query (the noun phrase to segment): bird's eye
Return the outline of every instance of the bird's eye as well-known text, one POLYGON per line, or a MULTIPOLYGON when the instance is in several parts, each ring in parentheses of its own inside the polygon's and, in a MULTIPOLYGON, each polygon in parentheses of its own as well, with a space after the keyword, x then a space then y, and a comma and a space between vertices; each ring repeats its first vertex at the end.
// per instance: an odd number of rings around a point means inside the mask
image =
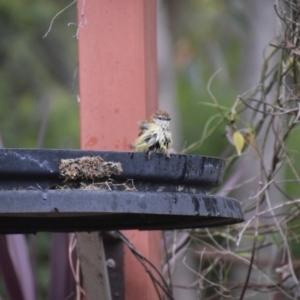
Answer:
POLYGON ((170 118, 158 116, 154 117, 158 120, 169 121, 172 119, 170 118))

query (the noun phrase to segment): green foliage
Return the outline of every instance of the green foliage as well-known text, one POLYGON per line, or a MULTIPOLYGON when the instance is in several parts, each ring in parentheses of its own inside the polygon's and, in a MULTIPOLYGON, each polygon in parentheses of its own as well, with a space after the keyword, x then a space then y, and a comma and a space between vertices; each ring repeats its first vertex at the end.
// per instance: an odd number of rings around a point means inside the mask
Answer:
MULTIPOLYGON (((179 76, 178 84, 179 110, 182 116, 182 130, 185 142, 187 146, 195 142, 200 140, 204 129, 211 118, 215 116, 214 120, 209 124, 208 133, 207 131, 208 138, 204 138, 202 145, 194 154, 198 154, 212 156, 220 156, 222 151, 228 143, 227 139, 225 137, 225 124, 222 119, 222 115, 219 115, 218 110, 214 107, 209 106, 204 104, 211 102, 210 96, 205 89, 198 94, 192 91, 187 80, 179 76), (213 129, 215 129, 212 135, 209 135, 209 129, 213 129)), ((229 108, 234 101, 234 91, 219 82, 217 84, 213 84, 212 88, 216 97, 222 105, 228 105, 229 108)))
POLYGON ((298 139, 299 135, 299 128, 296 128, 291 134, 287 142, 287 149, 289 149, 290 153, 290 157, 292 164, 292 166, 288 164, 286 164, 285 169, 285 176, 286 180, 282 185, 292 198, 296 198, 299 197, 300 192, 300 188, 299 181, 298 181, 294 179, 295 175, 295 170, 299 175, 300 171, 300 167, 296 162, 300 161, 299 143, 298 139))
MULTIPOLYGON (((77 40, 74 36, 77 28, 73 26, 68 27, 68 22, 76 23, 76 3, 56 18, 51 31, 47 37, 43 38, 50 25, 52 18, 68 4, 66 1, 47 1, 39 0, 25 1, 17 0, 13 1, 5 0, 0 2, 0 136, 5 148, 79 148, 79 118, 78 105, 76 97, 77 91, 77 80, 74 75, 77 71, 77 40)), ((41 233, 34 237, 33 248, 28 247, 36 254, 34 258, 37 299, 46 299, 49 282, 49 234, 41 233)), ((3 282, 0 276, 0 294, 3 299, 7 299, 3 282)))
POLYGON ((47 290, 49 285, 50 271, 49 261, 50 259, 49 255, 50 243, 50 233, 39 233, 34 236, 33 240, 33 244, 36 250, 36 275, 35 273, 36 285, 37 299, 47 299, 47 290))
MULTIPOLYGON (((242 32, 247 26, 241 17, 243 13, 238 4, 232 2, 228 3, 217 1, 207 1, 191 0, 173 4, 174 10, 172 23, 176 49, 176 54, 178 71, 177 82, 178 105, 182 120, 181 122, 184 142, 183 149, 191 144, 201 140, 203 131, 209 120, 219 112, 215 108, 201 104, 212 102, 206 88, 208 82, 215 71, 221 68, 222 70, 213 81, 211 88, 220 105, 230 108, 234 102, 239 90, 237 77, 240 71, 242 44, 242 32)), ((214 156, 221 156, 221 151, 228 143, 225 137, 225 123, 220 124, 221 117, 216 117, 207 130, 217 127, 214 133, 203 139, 199 148, 191 153, 214 156)))
POLYGON ((78 109, 75 95, 77 83, 73 78, 76 70, 77 52, 77 40, 73 36, 76 32, 76 28, 67 26, 67 23, 76 21, 75 5, 57 18, 53 24, 53 28, 47 37, 43 38, 54 15, 67 5, 58 1, 47 2, 34 0, 30 2, 26 1, 1 1, 0 6, 0 113, 0 133, 5 147, 26 148, 32 148, 36 147, 40 128, 45 118, 49 119, 49 124, 46 124, 44 140, 40 146, 59 148, 64 147, 78 148, 79 142, 78 135, 78 109))

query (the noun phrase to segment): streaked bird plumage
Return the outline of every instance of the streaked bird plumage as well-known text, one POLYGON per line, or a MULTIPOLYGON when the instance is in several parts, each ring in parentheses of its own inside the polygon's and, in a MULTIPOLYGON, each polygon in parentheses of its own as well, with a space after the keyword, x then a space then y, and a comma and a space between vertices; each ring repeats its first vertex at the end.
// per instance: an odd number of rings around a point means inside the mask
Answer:
POLYGON ((153 114, 149 120, 139 122, 139 126, 140 130, 139 136, 133 144, 134 147, 137 152, 146 152, 150 156, 151 152, 162 153, 169 157, 168 151, 172 144, 172 136, 170 130, 170 122, 171 118, 167 112, 163 110, 158 110, 153 114))

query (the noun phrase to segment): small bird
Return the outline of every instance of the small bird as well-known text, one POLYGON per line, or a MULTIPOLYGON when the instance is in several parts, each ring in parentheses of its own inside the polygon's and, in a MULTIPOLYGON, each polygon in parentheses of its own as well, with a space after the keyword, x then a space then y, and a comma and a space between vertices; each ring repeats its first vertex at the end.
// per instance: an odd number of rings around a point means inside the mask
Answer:
POLYGON ((151 116, 149 120, 146 120, 139 122, 139 129, 141 130, 137 139, 133 144, 136 152, 146 152, 149 159, 151 152, 161 153, 168 157, 169 157, 169 150, 172 144, 172 136, 170 130, 170 122, 171 118, 167 112, 163 110, 158 110, 151 116))

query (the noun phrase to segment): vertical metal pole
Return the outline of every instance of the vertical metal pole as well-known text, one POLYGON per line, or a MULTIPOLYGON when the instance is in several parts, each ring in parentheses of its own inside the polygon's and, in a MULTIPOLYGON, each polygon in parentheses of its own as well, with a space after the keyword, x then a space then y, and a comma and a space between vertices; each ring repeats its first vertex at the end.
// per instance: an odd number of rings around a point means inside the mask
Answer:
MULTIPOLYGON (((91 1, 79 0, 78 5, 79 22, 86 20, 86 25, 79 31, 79 69, 80 91, 81 149, 108 150, 127 150, 138 134, 137 121, 147 118, 157 107, 157 67, 156 44, 156 0, 105 0, 91 1)), ((152 300, 157 299, 154 289, 147 274, 139 264, 128 249, 124 247, 125 287, 125 300, 139 299, 152 300)), ((150 232, 128 231, 127 235, 139 251, 159 266, 160 260, 160 232, 150 232)))

